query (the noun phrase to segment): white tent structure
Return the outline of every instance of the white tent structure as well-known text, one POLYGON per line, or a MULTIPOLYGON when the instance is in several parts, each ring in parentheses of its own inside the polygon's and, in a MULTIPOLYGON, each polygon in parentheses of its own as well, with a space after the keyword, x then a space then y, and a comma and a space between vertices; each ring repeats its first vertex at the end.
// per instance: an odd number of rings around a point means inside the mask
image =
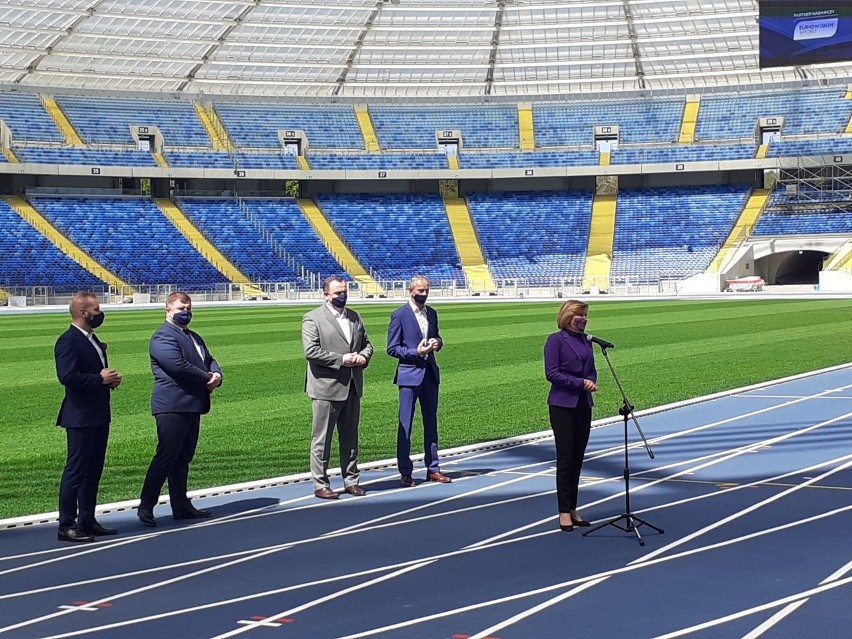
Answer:
POLYGON ((760 71, 758 64, 757 0, 0 0, 0 86, 63 90, 93 90, 280 97, 453 98, 508 96, 574 95, 595 92, 613 96, 636 91, 660 92, 810 83, 839 84, 852 81, 852 62, 760 71))

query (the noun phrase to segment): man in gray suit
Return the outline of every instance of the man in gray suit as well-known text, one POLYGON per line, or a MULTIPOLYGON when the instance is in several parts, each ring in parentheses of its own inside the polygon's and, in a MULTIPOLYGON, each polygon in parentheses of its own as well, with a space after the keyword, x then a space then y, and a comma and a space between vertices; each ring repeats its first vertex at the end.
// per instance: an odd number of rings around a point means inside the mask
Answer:
POLYGON ((365 490, 359 486, 359 471, 357 466, 360 401, 363 389, 363 371, 373 354, 373 349, 359 315, 346 307, 347 285, 343 277, 331 277, 325 280, 323 288, 324 304, 303 316, 302 337, 304 353, 307 360, 306 392, 311 399, 313 413, 310 464, 315 496, 324 499, 337 499, 339 494, 331 490, 327 471, 333 433, 336 425, 338 433, 341 469, 346 493, 356 496, 365 495, 365 490))

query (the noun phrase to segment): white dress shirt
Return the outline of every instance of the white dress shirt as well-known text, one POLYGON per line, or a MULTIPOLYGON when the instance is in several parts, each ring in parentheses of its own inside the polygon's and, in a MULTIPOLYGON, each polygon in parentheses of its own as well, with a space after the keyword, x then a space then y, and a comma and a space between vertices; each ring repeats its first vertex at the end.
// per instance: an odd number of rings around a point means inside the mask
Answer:
POLYGON ((75 324, 71 324, 74 326, 79 330, 80 330, 93 347, 97 353, 100 359, 103 368, 106 368, 106 362, 103 350, 93 338, 93 331, 87 331, 75 324))

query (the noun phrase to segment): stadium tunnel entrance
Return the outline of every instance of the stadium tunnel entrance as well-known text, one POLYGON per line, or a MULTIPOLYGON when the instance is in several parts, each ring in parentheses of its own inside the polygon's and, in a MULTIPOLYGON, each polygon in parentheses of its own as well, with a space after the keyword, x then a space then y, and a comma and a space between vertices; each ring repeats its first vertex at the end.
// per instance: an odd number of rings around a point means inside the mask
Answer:
POLYGON ((784 285, 819 284, 819 275, 824 261, 830 254, 823 251, 802 249, 771 254, 755 260, 755 273, 761 276, 769 285, 784 285))

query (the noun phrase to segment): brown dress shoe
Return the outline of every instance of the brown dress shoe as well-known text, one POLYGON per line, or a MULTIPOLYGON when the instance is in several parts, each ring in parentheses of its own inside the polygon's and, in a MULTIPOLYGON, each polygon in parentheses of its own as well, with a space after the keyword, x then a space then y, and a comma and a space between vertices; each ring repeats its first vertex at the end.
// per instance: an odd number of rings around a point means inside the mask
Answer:
POLYGON ((412 487, 416 485, 414 479, 409 475, 402 475, 401 478, 401 487, 412 487))
POLYGON ((357 485, 351 485, 346 487, 345 488, 345 492, 351 495, 356 496, 363 496, 367 493, 364 489, 357 485))
POLYGON ((323 499, 336 499, 340 496, 328 487, 317 489, 314 492, 315 497, 323 499))
POLYGON ((441 483, 451 483, 451 479, 445 475, 439 472, 436 472, 427 474, 427 480, 429 481, 441 483))

